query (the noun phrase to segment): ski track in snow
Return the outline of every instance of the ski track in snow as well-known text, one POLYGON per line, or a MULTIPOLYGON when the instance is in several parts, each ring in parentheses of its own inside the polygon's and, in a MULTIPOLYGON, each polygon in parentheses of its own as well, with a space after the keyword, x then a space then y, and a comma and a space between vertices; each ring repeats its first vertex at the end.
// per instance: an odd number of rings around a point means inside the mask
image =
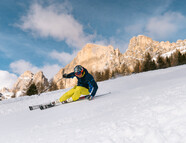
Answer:
POLYGON ((99 87, 97 95, 110 91, 113 93, 97 97, 92 101, 85 100, 59 106, 49 109, 43 111, 39 110, 29 111, 28 106, 52 101, 58 98, 69 89, 61 90, 42 94, 39 96, 23 97, 7 100, 0 102, 0 143, 63 143, 75 143, 73 142, 82 143, 182 143, 186 142, 186 81, 186 66, 179 66, 177 67, 131 75, 98 83, 99 87))

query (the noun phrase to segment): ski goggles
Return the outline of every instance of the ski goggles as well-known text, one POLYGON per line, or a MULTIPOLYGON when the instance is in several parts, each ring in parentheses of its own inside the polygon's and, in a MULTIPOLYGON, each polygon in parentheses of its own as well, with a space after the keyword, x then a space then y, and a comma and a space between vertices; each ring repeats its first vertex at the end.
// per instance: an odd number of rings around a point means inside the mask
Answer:
POLYGON ((77 76, 82 74, 83 73, 83 69, 80 71, 75 73, 76 76, 77 74, 77 76))

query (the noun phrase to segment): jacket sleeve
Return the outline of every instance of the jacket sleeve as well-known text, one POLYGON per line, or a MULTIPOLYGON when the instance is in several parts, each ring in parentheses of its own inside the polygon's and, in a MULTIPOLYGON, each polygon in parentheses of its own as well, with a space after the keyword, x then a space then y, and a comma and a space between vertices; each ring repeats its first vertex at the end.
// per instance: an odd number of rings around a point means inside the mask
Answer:
POLYGON ((98 86, 93 77, 91 75, 91 77, 90 81, 89 81, 92 87, 93 87, 93 92, 92 90, 91 96, 95 96, 96 93, 98 89, 98 86))
POLYGON ((74 72, 67 74, 67 77, 65 78, 71 78, 75 77, 75 73, 74 72))

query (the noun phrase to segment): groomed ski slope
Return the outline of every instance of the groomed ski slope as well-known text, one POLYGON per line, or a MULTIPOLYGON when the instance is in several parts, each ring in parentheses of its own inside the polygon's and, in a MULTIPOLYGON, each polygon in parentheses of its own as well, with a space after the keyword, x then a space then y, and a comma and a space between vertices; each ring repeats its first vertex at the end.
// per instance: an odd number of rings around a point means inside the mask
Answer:
POLYGON ((92 101, 85 100, 63 105, 42 111, 40 110, 29 111, 27 106, 47 102, 58 98, 69 89, 55 91, 50 93, 46 93, 39 96, 25 97, 14 99, 12 99, 0 102, 0 143, 185 143, 186 141, 186 66, 179 66, 177 67, 131 75, 129 76, 121 77, 98 83, 99 87, 98 95, 109 91, 113 94, 104 95, 96 98, 92 101))

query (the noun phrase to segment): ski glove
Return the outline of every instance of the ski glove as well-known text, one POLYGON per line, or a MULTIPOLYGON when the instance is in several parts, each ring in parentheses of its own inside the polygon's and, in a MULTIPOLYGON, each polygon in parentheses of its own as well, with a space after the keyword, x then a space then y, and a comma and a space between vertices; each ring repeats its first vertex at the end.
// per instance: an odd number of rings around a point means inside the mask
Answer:
POLYGON ((67 74, 65 74, 67 73, 63 74, 63 78, 67 78, 67 74))

